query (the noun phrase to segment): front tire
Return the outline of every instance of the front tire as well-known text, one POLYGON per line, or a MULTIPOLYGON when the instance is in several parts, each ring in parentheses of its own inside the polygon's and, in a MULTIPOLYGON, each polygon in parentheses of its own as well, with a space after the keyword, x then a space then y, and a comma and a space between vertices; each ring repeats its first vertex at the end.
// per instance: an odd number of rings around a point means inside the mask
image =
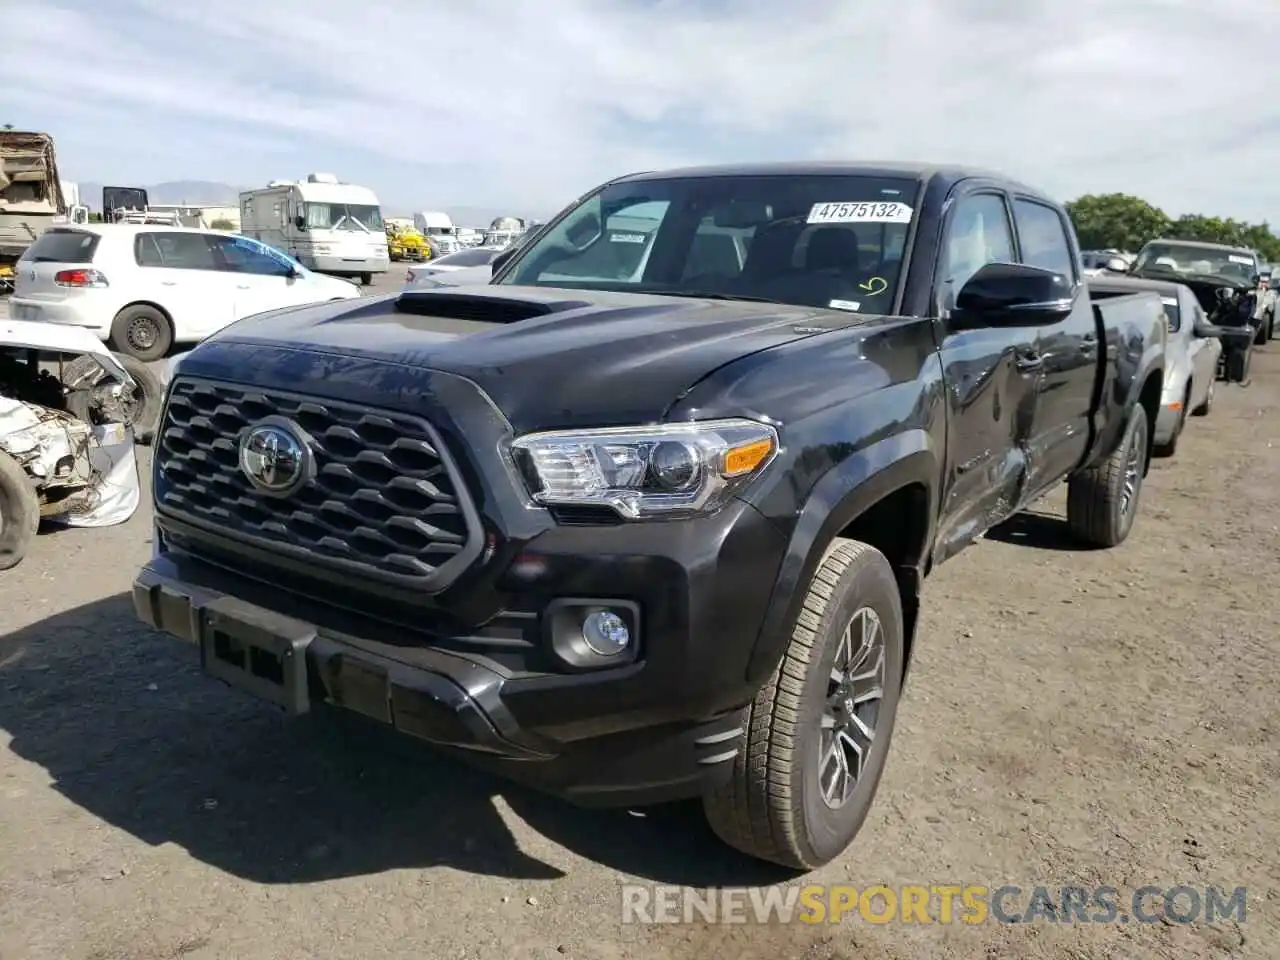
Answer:
POLYGON ((0 570, 7 570, 17 566, 24 558, 38 529, 40 516, 39 502, 25 472, 15 459, 0 452, 0 570))
MULTIPOLYGON (((164 385, 153 369, 141 361, 124 354, 117 354, 116 358, 134 380, 135 390, 124 410, 110 409, 109 414, 118 413, 120 420, 131 427, 136 442, 145 445, 150 443, 157 427, 164 396, 164 385)), ((107 376, 98 363, 91 357, 79 357, 65 365, 62 381, 69 386, 92 390, 107 383, 107 376)))
POLYGON ((1131 532, 1138 510, 1147 461, 1146 456, 1149 439, 1148 420, 1145 409, 1140 405, 1135 405, 1121 442, 1110 456, 1099 464, 1068 478, 1067 521, 1070 530, 1079 540, 1096 547, 1109 548, 1121 544, 1131 532))
POLYGON ((368 286, 372 285, 373 281, 373 275, 369 273, 363 273, 360 278, 363 286, 368 286))
POLYGON ((812 870, 831 862, 848 847, 866 819, 885 764, 896 716, 904 668, 904 620, 897 582, 886 558, 877 549, 855 540, 837 539, 814 573, 782 661, 748 707, 748 720, 729 783, 704 796, 704 809, 711 827, 724 842, 750 856, 798 870, 812 870))

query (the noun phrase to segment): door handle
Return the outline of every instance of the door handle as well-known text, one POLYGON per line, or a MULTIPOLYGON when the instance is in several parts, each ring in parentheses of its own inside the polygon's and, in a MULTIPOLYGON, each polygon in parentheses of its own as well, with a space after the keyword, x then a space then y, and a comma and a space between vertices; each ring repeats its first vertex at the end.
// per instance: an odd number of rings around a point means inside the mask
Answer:
POLYGON ((242 290, 246 290, 251 289, 251 285, 237 285, 237 289, 242 290))
POLYGON ((1097 352, 1098 344, 1096 336, 1086 336, 1081 339, 1080 349, 1083 354, 1087 356, 1091 356, 1097 352))
POLYGON ((1044 356, 1036 352, 1029 352, 1020 354, 1016 358, 1015 363, 1016 369, 1022 372, 1032 372, 1041 369, 1044 363, 1044 356))
POLYGON ((168 287, 176 286, 178 282, 174 281, 161 281, 161 285, 168 287))

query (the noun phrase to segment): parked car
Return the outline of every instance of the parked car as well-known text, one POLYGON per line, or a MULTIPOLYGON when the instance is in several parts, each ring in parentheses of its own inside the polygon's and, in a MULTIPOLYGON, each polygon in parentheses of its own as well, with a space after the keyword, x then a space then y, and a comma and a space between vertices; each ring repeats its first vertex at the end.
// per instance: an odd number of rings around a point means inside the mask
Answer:
POLYGON ((484 276, 486 281, 491 272, 490 267, 492 262, 502 251, 502 247, 480 247, 464 249, 421 264, 417 264, 409 267, 406 274, 406 284, 412 285, 427 279, 455 279, 444 275, 467 271, 456 278, 467 283, 469 276, 484 276))
POLYGON ((699 796, 715 832, 742 852, 798 869, 836 858, 864 823, 883 767, 915 638, 923 577, 993 527, 1067 480, 1067 526, 1083 543, 1109 548, 1133 531, 1161 398, 1166 332, 1159 296, 1148 292, 1091 301, 1066 210, 1041 192, 996 174, 942 168, 792 163, 627 175, 589 192, 498 265, 492 284, 459 290, 414 290, 359 305, 330 304, 250 318, 196 346, 177 367, 155 449, 155 552, 132 587, 140 618, 197 646, 208 673, 297 714, 326 699, 584 805, 632 805, 699 796), (750 241, 744 263, 733 244, 696 242, 705 226, 750 241), (649 225, 626 236, 608 226, 628 218, 649 225))
POLYGON ((1261 264, 1254 250, 1226 245, 1171 239, 1156 239, 1144 245, 1130 271, 1130 276, 1180 283, 1190 288, 1212 324, 1225 328, 1221 334, 1223 371, 1228 381, 1247 383, 1252 349, 1264 334, 1257 316, 1258 280, 1261 274, 1261 264))
POLYGON ((313 272, 281 252, 258 241, 229 232, 142 224, 86 224, 49 229, 30 246, 18 262, 15 291, 8 308, 15 319, 63 324, 90 330, 119 353, 149 362, 165 356, 174 344, 192 344, 244 317, 275 308, 359 297, 359 288, 349 281, 313 272))
POLYGON ((1206 416, 1211 410, 1222 348, 1217 329, 1210 326, 1208 319, 1192 291, 1184 285, 1170 282, 1126 277, 1091 278, 1089 288, 1094 300, 1152 291, 1160 296, 1167 322, 1165 370, 1160 407, 1153 430, 1153 444, 1157 455, 1172 456, 1175 452, 1189 413, 1206 416))

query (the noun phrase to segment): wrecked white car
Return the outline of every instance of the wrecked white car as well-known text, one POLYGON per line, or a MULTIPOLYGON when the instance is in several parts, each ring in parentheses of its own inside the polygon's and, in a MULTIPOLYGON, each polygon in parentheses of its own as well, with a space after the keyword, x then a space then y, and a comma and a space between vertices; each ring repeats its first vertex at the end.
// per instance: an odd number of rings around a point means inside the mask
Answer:
POLYGON ((42 519, 70 526, 107 526, 122 523, 134 515, 140 500, 140 482, 134 450, 134 431, 140 417, 150 417, 155 398, 149 389, 145 398, 127 367, 89 331, 41 323, 0 320, 0 570, 12 568, 22 561, 42 519))

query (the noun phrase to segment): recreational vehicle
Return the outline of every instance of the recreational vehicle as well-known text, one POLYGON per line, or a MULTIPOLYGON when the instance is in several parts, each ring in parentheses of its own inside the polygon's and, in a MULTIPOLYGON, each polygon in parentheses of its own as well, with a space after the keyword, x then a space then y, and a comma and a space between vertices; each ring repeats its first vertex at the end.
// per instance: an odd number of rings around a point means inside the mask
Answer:
POLYGON ((304 181, 272 181, 267 187, 240 193, 241 233, 285 252, 312 270, 337 276, 359 277, 365 285, 371 283, 374 275, 386 272, 390 266, 385 226, 376 195, 369 188, 341 182, 332 174, 312 173, 304 181))

